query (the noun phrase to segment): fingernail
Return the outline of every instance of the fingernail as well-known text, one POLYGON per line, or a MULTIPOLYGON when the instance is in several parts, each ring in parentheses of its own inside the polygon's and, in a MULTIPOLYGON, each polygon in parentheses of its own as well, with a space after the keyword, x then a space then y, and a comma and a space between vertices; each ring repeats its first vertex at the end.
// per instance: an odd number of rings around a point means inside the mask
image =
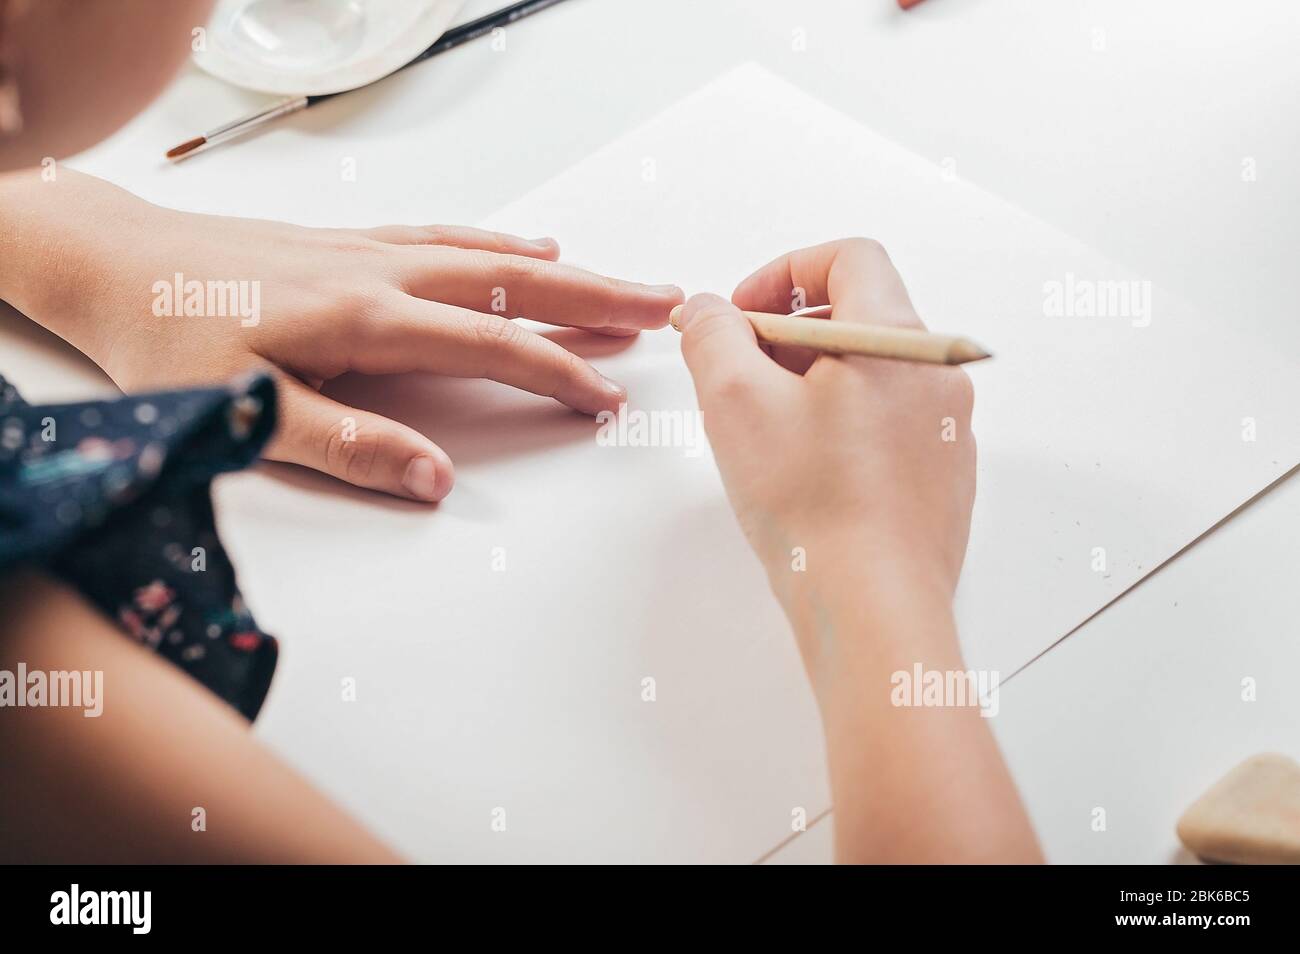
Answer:
POLYGON ((725 304, 725 300, 716 295, 709 293, 698 293, 687 300, 678 314, 675 326, 679 331, 684 332, 699 312, 707 305, 721 302, 725 304))
POLYGON ((429 456, 420 456, 411 460, 405 471, 402 482, 404 489, 412 496, 418 499, 429 501, 435 501, 439 499, 437 493, 437 468, 434 459, 429 456))
POLYGON ((540 249, 552 249, 558 247, 558 243, 554 238, 548 237, 539 238, 530 240, 528 243, 540 249))
POLYGON ((684 297, 684 293, 680 287, 673 284, 649 285, 647 288, 653 294, 666 297, 670 297, 675 299, 684 297))
POLYGON ((602 381, 605 389, 619 403, 626 401, 627 392, 624 386, 603 375, 600 375, 602 381))

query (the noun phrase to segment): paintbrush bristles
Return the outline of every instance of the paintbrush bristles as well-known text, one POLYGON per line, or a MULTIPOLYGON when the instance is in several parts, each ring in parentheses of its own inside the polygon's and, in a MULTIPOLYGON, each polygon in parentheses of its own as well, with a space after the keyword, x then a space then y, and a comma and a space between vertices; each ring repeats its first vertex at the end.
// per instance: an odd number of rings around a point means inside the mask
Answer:
MULTIPOLYGON (((834 354, 869 356, 936 364, 957 365, 985 359, 992 355, 967 338, 932 333, 923 329, 754 312, 744 312, 759 339, 765 343, 792 345, 834 354)), ((679 332, 683 306, 678 305, 670 314, 670 325, 679 332)))
POLYGON ((166 153, 166 158, 174 160, 182 157, 205 144, 206 142, 206 137, 200 135, 170 149, 166 153))

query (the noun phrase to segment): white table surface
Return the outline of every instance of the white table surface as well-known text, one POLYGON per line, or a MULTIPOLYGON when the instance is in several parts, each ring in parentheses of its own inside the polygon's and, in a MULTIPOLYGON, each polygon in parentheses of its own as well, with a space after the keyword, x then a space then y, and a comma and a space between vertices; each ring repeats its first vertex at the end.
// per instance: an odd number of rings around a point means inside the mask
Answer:
MULTIPOLYGON (((904 15, 891 0, 823 0, 795 5, 773 0, 574 0, 508 30, 504 52, 481 42, 296 118, 261 136, 259 155, 284 140, 283 165, 250 169, 248 174, 281 177, 287 188, 319 188, 319 224, 373 224, 377 213, 363 191, 338 188, 338 164, 355 143, 368 149, 417 122, 450 145, 421 188, 438 199, 438 221, 474 223, 732 65, 753 59, 890 137, 1083 239, 1146 277, 1221 311, 1264 340, 1275 323, 1295 321, 1292 256, 1300 247, 1297 108, 1300 104, 1300 10, 1288 0, 1255 0, 1248 9, 1219 0, 1082 0, 1068 5, 1029 0, 930 0, 904 15), (1242 181, 1247 159, 1257 171, 1256 181, 1242 181)), ((1052 861, 1166 861, 1174 857, 1172 822, 1183 806, 1233 762, 1266 746, 1300 754, 1296 705, 1280 685, 1245 712, 1233 685, 1264 666, 1275 681, 1295 643, 1284 571, 1295 566, 1300 519, 1293 479, 1008 683, 996 727, 1052 861), (1110 835, 1092 836, 1087 813, 1098 804, 1109 809, 1110 835), (1213 675, 1229 680, 1227 688, 1196 683, 1213 675)), ((187 172, 157 162, 160 150, 261 101, 191 70, 121 134, 76 162, 170 205, 255 215, 237 196, 200 194, 187 172)), ((6 370, 31 398, 49 400, 105 391, 104 381, 46 337, 7 318, 0 323, 6 370)), ((827 822, 780 850, 825 857, 827 822)), ((235 147, 194 161, 238 164, 251 150, 235 147)), ((284 753, 330 790, 329 771, 284 753)), ((496 4, 472 0, 464 16, 478 15, 496 4)))

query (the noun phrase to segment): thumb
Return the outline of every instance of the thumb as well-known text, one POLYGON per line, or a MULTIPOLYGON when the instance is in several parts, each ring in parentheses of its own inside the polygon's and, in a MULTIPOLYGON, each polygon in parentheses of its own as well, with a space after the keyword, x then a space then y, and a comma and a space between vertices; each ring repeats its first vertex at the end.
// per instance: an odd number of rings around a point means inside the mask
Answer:
POLYGON ((330 399, 298 381, 281 377, 279 381, 280 410, 278 430, 265 454, 268 459, 298 464, 324 472, 348 483, 419 501, 437 501, 448 495, 454 482, 454 469, 451 460, 442 449, 411 428, 377 414, 355 409, 330 399))
POLYGON ((761 349, 750 321, 735 305, 716 295, 698 294, 688 299, 681 312, 677 324, 682 333, 683 355, 694 380, 701 406, 706 408, 714 402, 725 403, 758 389, 771 388, 775 382, 769 379, 785 373, 761 349))

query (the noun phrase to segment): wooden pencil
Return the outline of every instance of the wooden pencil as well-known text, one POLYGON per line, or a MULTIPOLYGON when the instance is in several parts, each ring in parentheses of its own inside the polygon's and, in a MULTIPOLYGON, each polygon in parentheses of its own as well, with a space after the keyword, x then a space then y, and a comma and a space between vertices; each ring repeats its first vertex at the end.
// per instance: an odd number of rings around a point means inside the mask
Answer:
MULTIPOLYGON (((830 306, 816 306, 788 315, 744 311, 759 339, 766 343, 798 346, 833 354, 868 356, 935 364, 958 365, 990 358, 991 354, 968 338, 934 333, 921 329, 854 322, 829 320, 830 306)), ((683 306, 679 305, 670 312, 670 324, 680 332, 680 317, 683 306)))

